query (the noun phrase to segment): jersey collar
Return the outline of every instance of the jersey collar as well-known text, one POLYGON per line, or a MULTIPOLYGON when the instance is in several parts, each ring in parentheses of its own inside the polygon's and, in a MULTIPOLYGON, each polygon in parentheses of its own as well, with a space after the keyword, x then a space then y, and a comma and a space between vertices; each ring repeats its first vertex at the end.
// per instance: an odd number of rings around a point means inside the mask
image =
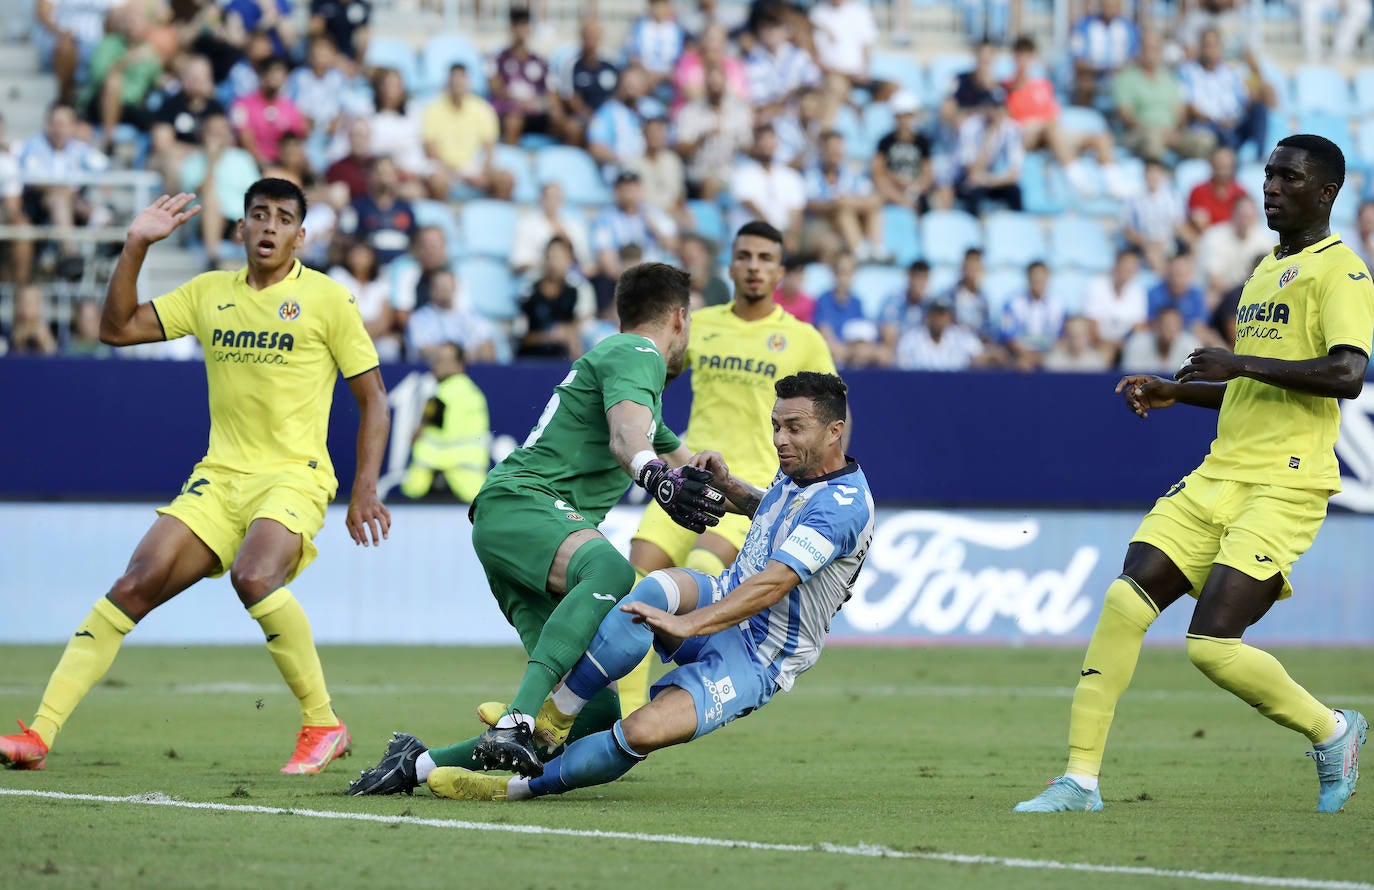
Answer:
MULTIPOLYGON (((304 266, 298 258, 293 258, 293 264, 292 268, 288 273, 278 284, 291 280, 299 279, 303 272, 304 266)), ((234 280, 236 284, 241 283, 248 287, 246 279, 248 268, 246 264, 238 270, 235 274, 234 280)), ((278 286, 275 283, 272 287, 278 286)))
POLYGON ((1275 245, 1271 252, 1272 256, 1279 262, 1287 261, 1304 254, 1319 252, 1342 241, 1341 236, 1337 233, 1333 232, 1325 238, 1306 247, 1297 254, 1289 254, 1279 259, 1278 255, 1279 245, 1275 245))
POLYGON ((737 300, 732 299, 726 308, 730 315, 740 324, 752 324, 775 323, 781 320, 783 316, 787 314, 785 309, 780 305, 775 302, 773 311, 767 315, 759 319, 749 320, 744 319, 732 310, 737 300))
POLYGON ((802 479, 790 477, 794 483, 801 487, 806 487, 814 484, 827 482, 859 471, 859 465, 855 459, 846 454, 846 465, 840 469, 820 476, 808 479, 802 479))

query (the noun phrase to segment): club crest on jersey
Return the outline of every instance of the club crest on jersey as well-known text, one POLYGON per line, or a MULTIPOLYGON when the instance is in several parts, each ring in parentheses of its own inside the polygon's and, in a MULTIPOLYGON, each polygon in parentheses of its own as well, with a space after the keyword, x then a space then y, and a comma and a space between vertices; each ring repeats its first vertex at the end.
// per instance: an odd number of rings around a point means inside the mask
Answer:
POLYGON ((767 348, 775 353, 785 350, 787 343, 786 337, 780 333, 773 333, 768 339, 767 344, 767 348))
POLYGON ((784 520, 791 520, 800 510, 806 500, 804 494, 798 494, 791 500, 786 509, 784 515, 784 520))
POLYGON ((278 314, 281 319, 288 322, 293 321, 299 317, 302 311, 298 302, 288 299, 281 304, 278 310, 278 314))
POLYGON ((1295 265, 1287 268, 1281 275, 1278 281, 1278 287, 1282 288, 1293 281, 1297 276, 1299 272, 1299 266, 1295 265))

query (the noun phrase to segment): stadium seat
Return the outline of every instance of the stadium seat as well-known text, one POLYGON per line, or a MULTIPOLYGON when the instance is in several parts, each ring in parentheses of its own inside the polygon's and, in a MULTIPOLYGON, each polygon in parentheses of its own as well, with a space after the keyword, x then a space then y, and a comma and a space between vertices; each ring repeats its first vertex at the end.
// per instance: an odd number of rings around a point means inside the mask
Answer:
POLYGON ((591 155, 582 149, 570 146, 553 146, 540 150, 535 156, 534 168, 537 181, 541 184, 550 180, 557 181, 563 186, 566 202, 575 205, 603 205, 609 202, 611 196, 598 167, 591 155))
POLYGON ((857 267, 853 281, 853 287, 855 294, 863 305, 865 317, 876 320, 880 315, 883 304, 892 295, 900 292, 906 288, 907 275, 904 269, 894 265, 880 265, 867 264, 857 267))
POLYGON ((872 102, 865 105, 863 109, 863 120, 864 142, 867 149, 866 157, 870 159, 876 151, 877 143, 895 129, 895 117, 889 105, 884 102, 872 102))
POLYGON ((469 257, 458 262, 455 273, 467 306, 494 320, 508 320, 515 317, 518 311, 514 280, 505 261, 486 257, 469 257))
POLYGON ((1351 128, 1351 120, 1345 114, 1304 109, 1297 115, 1297 132, 1319 134, 1334 142, 1340 148, 1347 158, 1348 167, 1359 169, 1361 165, 1359 155, 1351 128))
POLYGON ((494 163, 496 167, 511 173, 515 180, 515 185, 511 200, 519 204, 537 204, 539 187, 534 174, 529 152, 520 147, 503 144, 497 144, 494 148, 494 163))
POLYGON ((925 93, 927 104, 932 108, 937 107, 940 102, 952 89, 954 80, 958 75, 973 69, 975 65, 974 55, 967 52, 938 55, 930 59, 927 69, 927 87, 925 93))
POLYGON ((1265 164, 1261 161, 1253 161, 1239 165, 1237 172, 1237 181, 1246 191, 1258 201, 1263 187, 1264 174, 1263 169, 1265 164))
POLYGON ((874 52, 870 61, 870 76, 878 80, 897 83, 903 89, 910 91, 918 97, 924 99, 926 92, 924 75, 919 61, 909 54, 885 52, 874 52))
POLYGON ((1064 267, 1072 267, 1089 272, 1104 272, 1110 269, 1114 259, 1114 250, 1104 227, 1096 221, 1082 216, 1067 215, 1054 218, 1051 227, 1051 268, 1058 270, 1064 267))
POLYGON ((1293 80, 1285 69, 1272 60, 1261 61, 1261 74, 1265 81, 1273 86, 1279 103, 1278 107, 1286 113, 1295 107, 1296 102, 1294 92, 1293 80))
POLYGON ((1049 288, 1051 293, 1058 297, 1062 302, 1068 315, 1079 314, 1082 310, 1085 300, 1088 283, 1095 276, 1075 269, 1057 269, 1052 271, 1049 288))
POLYGON ((873 154, 863 126, 862 120, 854 109, 847 105, 843 105, 837 111, 832 127, 844 137, 847 158, 851 161, 867 161, 873 154))
POLYGON ((884 227, 884 248, 893 257, 893 262, 904 267, 917 259, 921 256, 918 218, 911 208, 888 205, 883 207, 884 227))
POLYGON ((943 264, 935 264, 931 269, 928 290, 929 295, 945 295, 954 287, 960 277, 960 269, 959 265, 943 264))
POLYGON ((983 226, 985 251, 984 260, 990 266, 1003 266, 1022 268, 1033 260, 1044 260, 1048 255, 1043 231, 1039 221, 1034 215, 1009 211, 998 211, 984 215, 983 226))
POLYGON ((459 218, 467 254, 477 256, 487 256, 504 260, 510 256, 517 220, 517 210, 513 203, 497 200, 477 200, 464 203, 461 207, 459 218))
POLYGON ((417 200, 411 202, 417 226, 436 227, 443 231, 448 249, 448 253, 451 259, 456 259, 466 254, 464 240, 456 218, 450 206, 445 202, 430 200, 417 200))
POLYGON ((804 293, 814 298, 829 291, 834 285, 834 272, 827 264, 819 262, 813 262, 804 266, 802 288, 804 293))
POLYGON ((1079 106, 1067 106, 1062 109, 1059 121, 1061 128, 1067 132, 1088 134, 1108 132, 1109 128, 1108 123, 1104 115, 1097 109, 1079 106))
POLYGON ((1014 296, 1026 290, 1026 275, 1024 267, 1000 267, 991 269, 985 276, 983 283, 983 289, 989 305, 989 314, 995 325, 1000 323, 1002 312, 1007 302, 1014 296))
POLYGON ((439 92, 445 90, 452 65, 460 63, 466 66, 471 91, 482 96, 488 95, 485 64, 482 54, 461 34, 447 33, 434 35, 426 43, 421 54, 422 74, 422 89, 431 92, 439 92))
POLYGON ((428 85, 421 71, 419 60, 413 47, 402 39, 373 36, 368 40, 365 58, 366 64, 373 67, 394 69, 400 73, 408 93, 424 92, 428 85))
POLYGON ((1066 208, 1065 197, 1068 193, 1068 185, 1058 165, 1051 163, 1045 152, 1033 152, 1026 155, 1019 183, 1022 189, 1023 207, 1026 212, 1041 215, 1053 215, 1061 212, 1066 208))
POLYGON ((725 239, 725 226, 723 213, 719 204, 713 201, 699 200, 689 200, 686 205, 693 222, 693 227, 696 233, 712 241, 718 245, 722 245, 725 239))
POLYGON ((1374 116, 1374 67, 1362 66, 1356 72, 1353 83, 1354 100, 1356 111, 1360 116, 1366 118, 1374 116))
POLYGON ((932 264, 940 263, 957 264, 962 263, 966 249, 982 246, 981 228, 976 218, 961 210, 932 210, 920 218, 920 241, 926 257, 932 264))
POLYGON ((1174 170, 1174 180, 1176 189, 1182 198, 1186 201, 1193 188, 1209 179, 1211 174, 1209 161, 1202 158, 1188 158, 1179 162, 1174 170))
POLYGON ((1349 82, 1337 68, 1321 65, 1300 65, 1293 74, 1294 105, 1304 113, 1313 112, 1325 112, 1335 115, 1348 116, 1356 110, 1349 82))

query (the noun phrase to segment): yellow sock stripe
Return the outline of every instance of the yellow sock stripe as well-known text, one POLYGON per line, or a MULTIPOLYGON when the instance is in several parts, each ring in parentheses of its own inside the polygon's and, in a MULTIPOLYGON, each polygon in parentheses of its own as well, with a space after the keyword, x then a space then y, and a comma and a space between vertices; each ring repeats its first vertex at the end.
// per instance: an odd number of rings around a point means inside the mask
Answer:
POLYGON ((283 586, 276 589, 247 607, 248 615, 255 620, 260 620, 281 608, 293 599, 292 595, 287 587, 283 586))
POLYGON ((1159 615, 1160 611, 1157 605, 1134 579, 1123 573, 1117 578, 1128 584, 1131 588, 1149 607, 1156 617, 1159 615))
POLYGON ((93 611, 106 621, 116 630, 123 634, 128 634, 135 626, 137 622, 107 596, 96 601, 93 607, 93 611))

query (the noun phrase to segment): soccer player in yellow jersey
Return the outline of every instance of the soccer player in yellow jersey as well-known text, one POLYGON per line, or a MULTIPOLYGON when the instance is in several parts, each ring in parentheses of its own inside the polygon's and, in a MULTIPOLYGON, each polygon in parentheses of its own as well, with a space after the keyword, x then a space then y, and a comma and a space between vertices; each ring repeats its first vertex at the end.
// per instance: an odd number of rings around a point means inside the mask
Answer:
MULTIPOLYGON (((768 421, 775 401, 774 382, 803 370, 835 374, 836 368, 823 336, 811 325, 797 319, 775 304, 773 295, 784 274, 782 235, 767 222, 751 221, 740 228, 734 239, 729 270, 734 286, 734 300, 728 304, 702 308, 693 313, 687 361, 692 373, 693 402, 683 443, 694 453, 710 448, 722 454, 735 475, 760 489, 769 487, 778 469, 768 421)), ((630 559, 638 575, 679 565, 717 576, 734 560, 750 527, 748 517, 727 513, 715 527, 699 535, 675 523, 655 503, 650 503, 632 540, 630 559)), ((648 660, 618 684, 623 713, 628 714, 647 701, 648 660)))
POLYGON ((1346 175, 1341 149, 1323 137, 1303 134, 1281 139, 1265 166, 1263 205, 1269 226, 1279 234, 1279 246, 1257 266, 1240 297, 1235 353, 1222 348, 1196 349, 1171 381, 1149 376, 1124 376, 1116 389, 1138 416, 1179 403, 1220 410, 1216 438, 1202 464, 1162 496, 1140 524, 1127 550, 1122 574, 1111 584, 1084 659, 1071 710, 1068 769, 1038 796, 1015 806, 1016 812, 1101 811, 1098 774, 1116 703, 1129 684, 1146 630, 1161 611, 1188 593, 1197 598, 1187 635, 1187 656, 1208 678, 1275 722, 1309 738, 1319 780, 1318 812, 1339 812, 1355 790, 1359 750, 1367 733, 1367 718, 1355 710, 1332 710, 1294 681, 1274 657, 1241 641, 1245 630, 1292 593, 1288 577, 1292 565, 1312 543, 1340 481, 1334 450, 1340 420, 1337 398, 1354 398, 1361 392, 1374 330, 1374 292, 1366 264, 1328 228, 1331 208, 1346 175))
POLYGON ((204 577, 229 573, 236 594, 264 632, 268 650, 300 704, 304 724, 284 773, 315 773, 350 750, 349 731, 333 712, 306 614, 285 586, 317 555, 313 540, 338 485, 326 447, 326 429, 336 374, 343 372, 361 409, 357 466, 346 523, 351 538, 362 546, 377 545, 389 532, 390 514, 377 498, 376 483, 389 429, 389 410, 375 352, 352 295, 326 276, 305 268, 293 256, 304 240, 305 197, 295 184, 279 179, 262 179, 248 189, 240 231, 248 259, 244 270, 207 272, 149 303, 138 303, 136 282, 149 248, 198 214, 191 195, 162 196, 133 220, 108 289, 101 322, 101 340, 119 346, 194 335, 201 343, 205 358, 211 419, 208 451, 189 476, 181 493, 161 514, 137 546, 126 569, 77 629, 50 679, 30 729, 0 738, 0 762, 17 769, 42 769, 54 738, 81 699, 109 668, 126 634, 148 613, 204 577))

